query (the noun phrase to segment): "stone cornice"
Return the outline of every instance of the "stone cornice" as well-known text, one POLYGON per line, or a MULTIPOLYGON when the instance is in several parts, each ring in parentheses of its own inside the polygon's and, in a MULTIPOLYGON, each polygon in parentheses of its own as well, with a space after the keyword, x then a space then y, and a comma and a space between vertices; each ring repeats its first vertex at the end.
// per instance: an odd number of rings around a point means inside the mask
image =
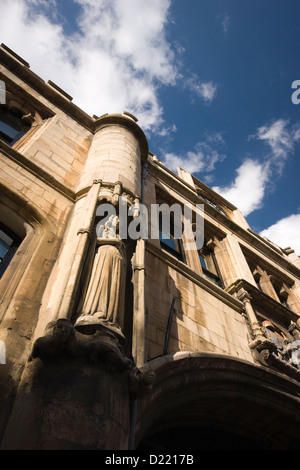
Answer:
POLYGON ((259 304, 263 308, 265 307, 267 311, 272 311, 272 315, 274 315, 274 317, 286 322, 287 320, 295 322, 299 319, 299 315, 292 311, 263 292, 245 280, 239 279, 225 289, 229 294, 234 294, 243 289, 250 295, 253 302, 259 304))
POLYGON ((94 119, 73 103, 67 98, 67 94, 60 91, 57 86, 53 86, 51 80, 48 84, 36 74, 30 70, 29 65, 22 59, 17 57, 15 53, 2 44, 0 48, 0 63, 10 71, 33 88, 35 90, 50 102, 75 120, 83 126, 93 132, 94 124, 94 119))

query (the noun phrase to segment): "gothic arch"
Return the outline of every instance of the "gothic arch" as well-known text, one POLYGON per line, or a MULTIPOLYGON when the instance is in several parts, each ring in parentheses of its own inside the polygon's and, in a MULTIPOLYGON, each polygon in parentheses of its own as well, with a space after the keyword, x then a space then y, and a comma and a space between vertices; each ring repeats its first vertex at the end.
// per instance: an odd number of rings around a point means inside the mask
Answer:
POLYGON ((235 440, 242 439, 243 443, 254 444, 255 448, 271 450, 299 448, 300 439, 299 384, 283 376, 252 364, 229 357, 208 353, 199 353, 181 352, 155 359, 147 365, 154 370, 156 377, 151 393, 138 402, 135 441, 136 448, 144 448, 145 443, 157 435, 161 446, 168 433, 174 437, 174 449, 190 448, 183 445, 194 445, 190 442, 184 442, 189 436, 184 434, 185 430, 192 428, 199 436, 196 450, 201 447, 201 440, 207 431, 216 438, 214 450, 220 450, 221 443, 217 440, 229 435, 235 440))

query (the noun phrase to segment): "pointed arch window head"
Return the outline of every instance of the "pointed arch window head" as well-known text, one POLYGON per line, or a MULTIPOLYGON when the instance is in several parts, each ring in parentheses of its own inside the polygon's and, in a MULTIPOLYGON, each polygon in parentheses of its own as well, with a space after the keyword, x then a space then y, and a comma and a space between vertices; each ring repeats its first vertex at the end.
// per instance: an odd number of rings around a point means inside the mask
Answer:
POLYGON ((17 249, 21 242, 20 238, 12 232, 6 227, 2 224, 0 224, 0 279, 13 257, 17 249))

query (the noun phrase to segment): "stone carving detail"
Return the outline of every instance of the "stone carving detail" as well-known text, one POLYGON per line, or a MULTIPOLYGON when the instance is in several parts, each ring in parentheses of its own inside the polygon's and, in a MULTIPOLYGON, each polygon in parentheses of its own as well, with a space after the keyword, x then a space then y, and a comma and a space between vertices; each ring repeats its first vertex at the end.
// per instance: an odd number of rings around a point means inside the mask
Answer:
POLYGON ((275 330, 273 325, 272 323, 268 321, 264 321, 262 324, 262 330, 266 338, 270 340, 271 342, 275 347, 273 352, 279 358, 285 361, 289 361, 289 354, 288 356, 287 346, 290 342, 286 339, 275 330))
POLYGON ((147 393, 152 389, 152 386, 156 376, 152 369, 148 368, 141 368, 133 367, 130 374, 129 381, 129 388, 132 400, 142 396, 147 393))
POLYGON ((125 337, 118 331, 109 327, 102 325, 98 328, 96 332, 90 335, 80 333, 68 319, 59 319, 56 321, 50 322, 46 329, 45 336, 38 338, 34 344, 30 358, 30 362, 37 358, 45 362, 66 358, 73 359, 85 359, 92 364, 104 363, 107 373, 125 372, 128 382, 128 388, 131 399, 134 399, 150 391, 155 378, 154 372, 149 368, 137 368, 130 354, 125 337))
POLYGON ((83 334, 77 331, 69 320, 65 319, 59 319, 48 324, 45 336, 38 338, 34 344, 31 356, 31 360, 38 357, 45 361, 60 357, 79 358, 85 358, 91 363, 104 362, 107 371, 118 371, 132 368, 132 359, 130 358, 125 338, 114 330, 107 327, 103 327, 97 330, 94 334, 88 335, 83 334))
POLYGON ((97 232, 96 247, 96 251, 92 267, 90 278, 84 300, 82 311, 76 322, 75 326, 78 327, 101 324, 106 324, 112 327, 122 329, 123 325, 126 272, 126 255, 125 246, 117 233, 118 225, 118 217, 111 216, 107 222, 98 228, 97 232))
POLYGON ((299 330, 295 325, 293 328, 293 333, 296 341, 290 341, 276 331, 272 323, 268 321, 264 321, 262 324, 262 331, 265 336, 257 338, 250 343, 250 347, 256 360, 263 365, 272 367, 288 375, 297 380, 300 380, 300 342, 298 338, 299 334, 299 330))

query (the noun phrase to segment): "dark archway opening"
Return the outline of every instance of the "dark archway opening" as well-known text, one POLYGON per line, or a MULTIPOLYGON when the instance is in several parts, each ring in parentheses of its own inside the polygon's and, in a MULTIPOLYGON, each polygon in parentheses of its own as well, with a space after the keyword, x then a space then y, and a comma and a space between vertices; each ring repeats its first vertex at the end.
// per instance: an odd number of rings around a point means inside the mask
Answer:
POLYGON ((215 429, 207 427, 195 426, 182 426, 147 435, 140 443, 137 450, 153 451, 156 450, 160 451, 181 450, 195 450, 199 451, 204 450, 267 450, 262 443, 252 440, 247 437, 239 435, 235 433, 215 429))
POLYGON ((156 374, 156 380, 151 393, 139 402, 136 426, 136 449, 141 450, 268 450, 298 450, 300 445, 299 386, 295 382, 287 381, 286 378, 244 362, 214 354, 196 353, 183 353, 177 356, 170 354, 163 360, 154 360, 152 364, 156 374))

